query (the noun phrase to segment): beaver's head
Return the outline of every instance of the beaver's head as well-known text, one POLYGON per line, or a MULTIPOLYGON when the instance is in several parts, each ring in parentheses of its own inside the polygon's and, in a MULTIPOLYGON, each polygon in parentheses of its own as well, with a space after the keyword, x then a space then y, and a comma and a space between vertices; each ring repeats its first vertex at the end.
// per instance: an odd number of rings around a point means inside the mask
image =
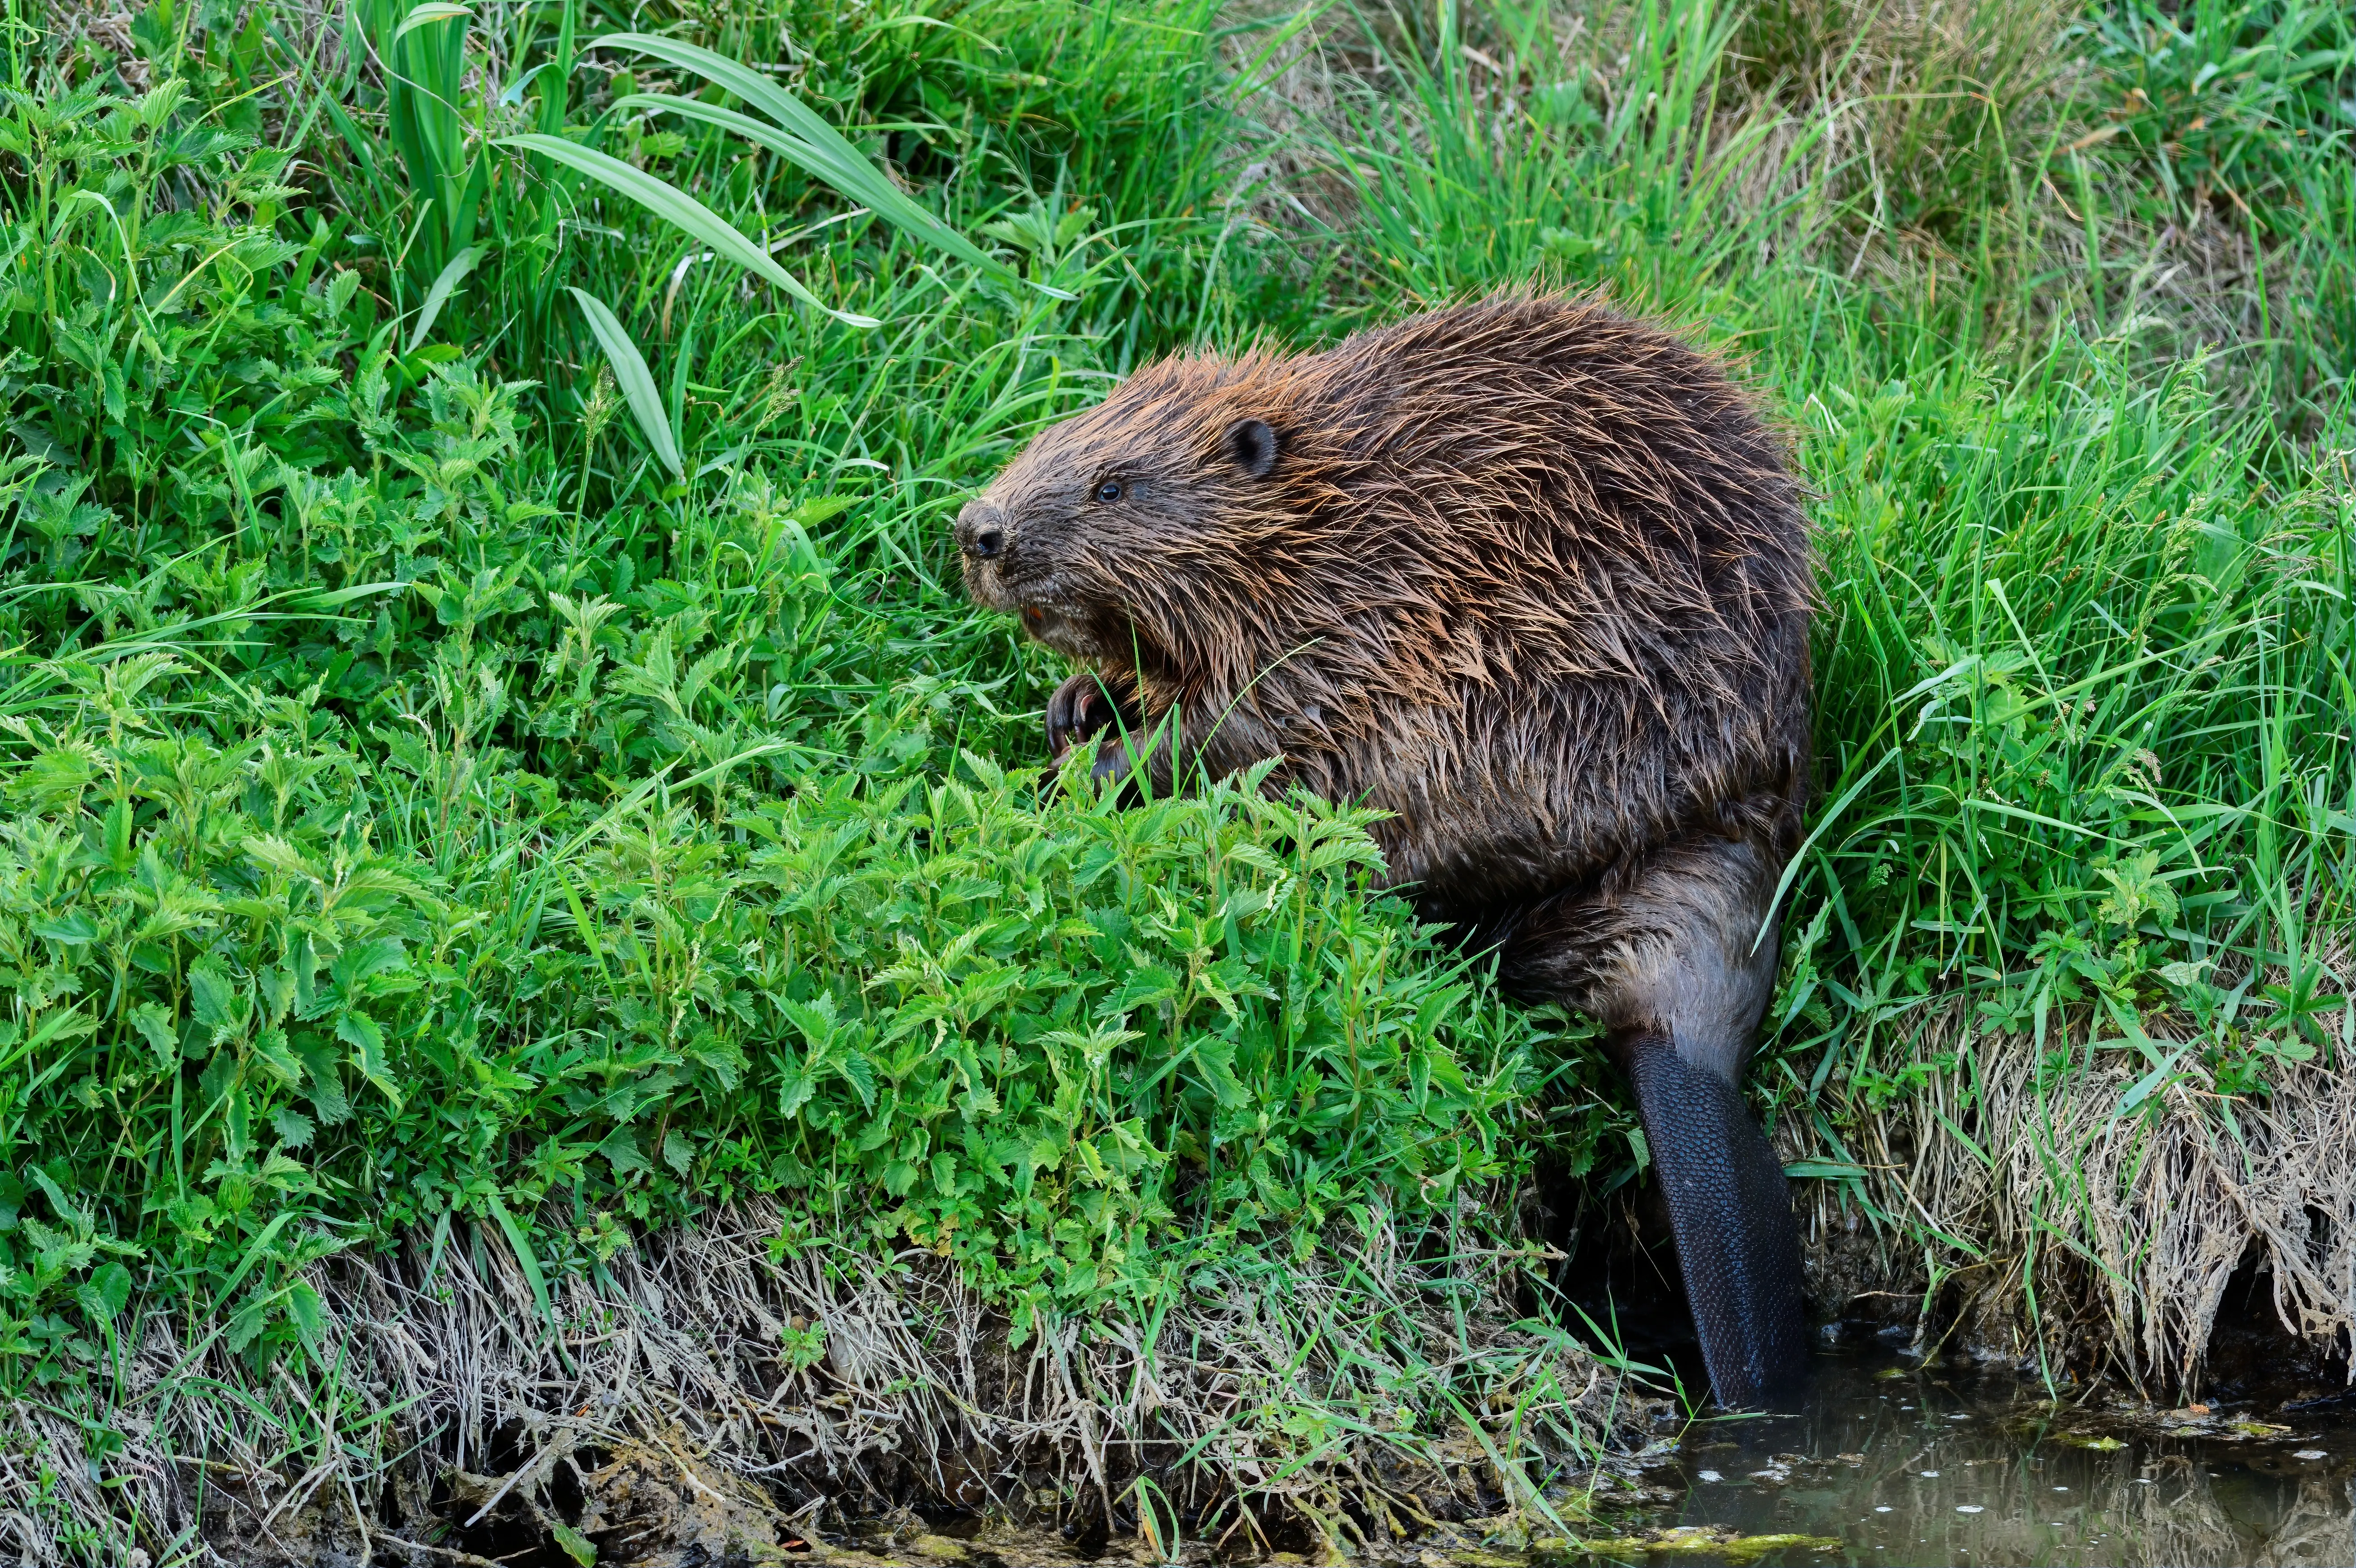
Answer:
POLYGON ((955 528, 968 592, 979 603, 1014 613, 1035 639, 1081 660, 1199 670, 1224 663, 1218 648, 1245 635, 1286 568, 1285 532, 1302 527, 1302 498, 1288 426, 1293 400, 1283 361, 1256 355, 1240 360, 1166 360, 1132 376, 1098 407, 1043 431, 958 517, 955 528))

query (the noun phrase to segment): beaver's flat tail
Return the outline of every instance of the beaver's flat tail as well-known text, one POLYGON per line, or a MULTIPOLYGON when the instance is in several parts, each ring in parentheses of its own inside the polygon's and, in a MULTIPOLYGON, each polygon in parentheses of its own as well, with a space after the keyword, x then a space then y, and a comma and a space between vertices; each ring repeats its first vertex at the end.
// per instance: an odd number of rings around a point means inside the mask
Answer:
POLYGON ((1731 1082, 1682 1058, 1667 1039, 1654 1035, 1624 1041, 1622 1057, 1633 1081, 1651 1156, 1670 1214, 1679 1264, 1717 1401, 1729 1407, 1768 1408, 1794 1399, 1805 1384, 1809 1347, 1802 1316, 1799 1253, 1787 1183, 1777 1159, 1731 1082))

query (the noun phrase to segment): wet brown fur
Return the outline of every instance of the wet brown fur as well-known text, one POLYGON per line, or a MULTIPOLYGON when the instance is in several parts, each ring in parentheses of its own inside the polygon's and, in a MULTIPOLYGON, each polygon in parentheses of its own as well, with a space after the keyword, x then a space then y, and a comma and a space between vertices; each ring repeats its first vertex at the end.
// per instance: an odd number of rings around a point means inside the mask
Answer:
MULTIPOLYGON (((994 517, 1008 537, 995 560, 966 559, 967 586, 980 603, 1023 613, 1034 634, 1106 679, 1149 724, 1176 710, 1184 758, 1215 774, 1280 755, 1276 781, 1393 812, 1377 831, 1398 881, 1414 884, 1428 911, 1508 934, 1509 979, 1637 1021, 1596 965, 1664 916, 1644 909, 1647 867, 1745 845, 1728 891, 1758 925, 1759 869, 1788 854, 1807 775, 1809 555, 1794 487, 1772 430, 1717 365, 1671 335, 1577 296, 1515 293, 1421 315, 1312 355, 1174 358, 1139 371, 1098 408, 1042 432, 969 510, 961 533, 994 517), (1255 478, 1226 450, 1228 432, 1243 420, 1264 421, 1280 440, 1273 469, 1255 478), (1119 502, 1094 498, 1107 480, 1126 486, 1119 502)), ((1162 745, 1152 768, 1166 787, 1173 759, 1162 745)))

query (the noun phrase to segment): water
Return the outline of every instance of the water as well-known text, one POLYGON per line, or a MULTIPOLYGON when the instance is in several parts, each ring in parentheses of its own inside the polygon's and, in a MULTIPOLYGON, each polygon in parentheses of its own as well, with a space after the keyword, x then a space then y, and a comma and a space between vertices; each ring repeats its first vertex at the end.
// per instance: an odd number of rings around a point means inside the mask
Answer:
POLYGON ((2220 1404, 2204 1414, 2122 1407, 2098 1395, 2077 1405, 2012 1376, 1917 1368, 1893 1356, 1826 1356, 1810 1402, 1797 1415, 1719 1420, 1692 1428, 1671 1456, 1644 1476, 1652 1502, 1615 1514, 1618 1541, 1583 1555, 1588 1562, 1773 1564, 2329 1565, 2356 1564, 2356 1416, 2265 1404, 2220 1404))
MULTIPOLYGON (((1809 1400, 1797 1414, 1704 1421, 1652 1454, 1626 1488, 1597 1493, 1580 1542, 1484 1539, 1478 1526, 1394 1544, 1357 1561, 1423 1568, 1683 1568, 1812 1565, 2135 1568, 2348 1568, 2356 1563, 2356 1401, 2286 1411, 2281 1395, 2172 1413, 2125 1403, 2112 1391, 2065 1390, 2063 1399, 2010 1374, 1922 1366, 1887 1352, 1824 1354, 1809 1400)), ((976 1517, 926 1524, 910 1516, 869 1524, 814 1556, 863 1568, 1112 1568, 1160 1561, 1151 1543, 1125 1537, 1072 1540, 1051 1529, 1019 1529, 976 1517)), ((1193 1568, 1254 1562, 1188 1540, 1177 1558, 1193 1568)), ((1312 1564, 1311 1554, 1269 1557, 1267 1564, 1312 1564)))

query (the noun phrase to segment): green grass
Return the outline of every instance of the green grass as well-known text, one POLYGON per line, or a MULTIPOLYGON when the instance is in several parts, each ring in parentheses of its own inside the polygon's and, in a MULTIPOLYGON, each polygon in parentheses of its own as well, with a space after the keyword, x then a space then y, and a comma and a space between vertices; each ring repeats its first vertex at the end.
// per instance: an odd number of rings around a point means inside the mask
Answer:
MULTIPOLYGON (((14 26, 0 136, 0 1381, 49 1403, 95 1410, 134 1323, 219 1336, 252 1367, 316 1368, 315 1260, 450 1222, 512 1239, 540 1279, 595 1274, 640 1232, 750 1193, 779 1196, 810 1245, 938 1247, 1019 1322, 1151 1314, 1187 1272, 1294 1257, 1369 1204, 1419 1223, 1551 1164, 1603 1189, 1637 1173, 1632 1119, 1581 1028, 1509 1009, 1396 903, 1365 900, 1362 818, 1232 789, 1129 812, 1041 776, 1037 710, 1062 671, 959 596, 947 520, 1025 436, 1154 354, 1269 333, 1297 343, 1529 277, 1603 289, 1733 355, 1794 432, 1821 532, 1819 785, 1758 1089, 1837 1154, 1862 1121, 2000 1051, 2042 1051, 2059 1076, 2133 1060, 2126 1117, 2174 1086, 2263 1098, 2283 1061, 2344 1060, 2356 821, 2351 372, 2356 351, 2356 77, 2346 16, 2325 5, 2106 5, 2025 30, 1992 5, 1930 41, 1835 5, 1517 8, 1246 19, 1187 0, 1143 7, 1003 0, 882 18, 792 4, 638 14, 511 4, 394 36, 405 7, 361 7, 375 54, 295 8, 174 3, 105 38, 14 26), (720 101, 697 75, 584 45, 617 28, 673 33, 759 64, 998 262, 980 269, 731 132, 615 104, 656 91, 720 101), (515 135, 568 134, 688 191, 862 331, 794 300, 515 135), (1320 99, 1290 62, 1312 37, 1346 68, 1320 99), (598 336, 572 290, 609 305, 620 336, 598 336)), ((1811 1167, 1915 1245, 1858 1166, 1811 1167)))

